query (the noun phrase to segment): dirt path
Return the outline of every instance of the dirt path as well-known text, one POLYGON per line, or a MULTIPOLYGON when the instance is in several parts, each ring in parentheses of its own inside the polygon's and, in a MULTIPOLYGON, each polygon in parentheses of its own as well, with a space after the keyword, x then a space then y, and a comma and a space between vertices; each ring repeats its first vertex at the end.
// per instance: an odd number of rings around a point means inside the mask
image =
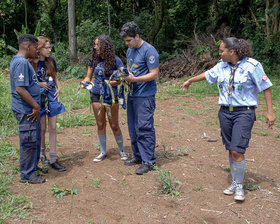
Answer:
MULTIPOLYGON (((230 175, 223 169, 228 168, 228 157, 221 142, 219 125, 217 117, 218 106, 217 97, 207 96, 199 100, 194 96, 174 96, 164 100, 157 100, 157 107, 155 115, 155 122, 157 141, 157 165, 162 167, 163 171, 171 170, 173 178, 182 182, 179 189, 181 193, 178 197, 163 196, 158 193, 158 187, 156 180, 158 176, 157 172, 151 172, 142 176, 134 174, 136 167, 125 167, 119 157, 118 150, 111 131, 107 128, 107 137, 108 158, 100 163, 93 163, 92 159, 98 154, 97 145, 96 127, 83 127, 60 130, 58 134, 58 155, 63 155, 60 161, 67 167, 67 171, 61 174, 51 169, 46 176, 47 182, 42 185, 24 185, 15 180, 12 190, 21 194, 32 197, 33 207, 31 215, 42 220, 33 220, 33 223, 77 224, 84 223, 102 224, 107 223, 135 224, 142 223, 154 224, 209 223, 239 223, 266 223, 273 224, 279 223, 280 217, 280 167, 279 163, 280 151, 279 128, 267 129, 266 124, 260 121, 255 122, 250 147, 247 151, 246 156, 247 161, 245 178, 249 184, 259 185, 259 189, 252 191, 246 191, 246 199, 244 203, 235 203, 232 196, 223 196, 223 191, 230 183, 230 175), (71 188, 73 183, 80 193, 74 196, 71 204, 71 196, 66 196, 60 199, 53 198, 50 187, 56 183, 62 188, 71 188), (187 155, 177 154, 179 150, 187 152, 187 155)), ((125 111, 121 110, 120 114, 121 126, 123 132, 125 148, 131 155, 130 142, 128 136, 125 111)), ((30 223, 30 220, 9 219, 8 223, 30 223)), ((263 113, 265 106, 261 105, 256 113, 263 113)), ((12 142, 17 143, 17 136, 9 138, 12 142)))

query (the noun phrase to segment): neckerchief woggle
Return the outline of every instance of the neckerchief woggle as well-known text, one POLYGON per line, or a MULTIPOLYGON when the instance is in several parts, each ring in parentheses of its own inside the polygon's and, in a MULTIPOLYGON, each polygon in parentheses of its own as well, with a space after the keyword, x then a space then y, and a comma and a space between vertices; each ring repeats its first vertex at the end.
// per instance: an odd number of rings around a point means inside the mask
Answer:
POLYGON ((46 107, 42 108, 40 113, 41 115, 45 113, 45 110, 47 110, 47 115, 48 117, 52 117, 65 112, 65 108, 63 104, 60 101, 59 103, 57 98, 55 98, 56 87, 55 89, 56 84, 53 79, 52 77, 47 77, 46 84, 51 87, 49 90, 46 90, 42 88, 40 90, 41 94, 47 95, 46 107))

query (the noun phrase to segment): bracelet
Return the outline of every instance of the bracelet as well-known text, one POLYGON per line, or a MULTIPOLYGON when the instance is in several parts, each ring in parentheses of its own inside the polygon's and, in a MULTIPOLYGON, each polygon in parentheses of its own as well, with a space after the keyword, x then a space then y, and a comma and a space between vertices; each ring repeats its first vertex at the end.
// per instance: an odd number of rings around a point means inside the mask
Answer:
POLYGON ((32 111, 33 113, 36 112, 40 112, 40 109, 34 109, 33 107, 32 111))

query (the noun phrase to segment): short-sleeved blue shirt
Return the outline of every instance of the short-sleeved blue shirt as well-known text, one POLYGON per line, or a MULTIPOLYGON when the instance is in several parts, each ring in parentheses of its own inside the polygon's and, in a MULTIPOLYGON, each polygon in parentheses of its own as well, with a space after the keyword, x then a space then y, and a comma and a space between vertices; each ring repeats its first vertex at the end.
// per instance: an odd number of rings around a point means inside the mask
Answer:
MULTIPOLYGON (((94 94, 99 94, 100 96, 100 85, 102 81, 103 77, 105 80, 109 80, 110 76, 112 75, 114 71, 119 69, 124 66, 123 63, 119 57, 115 56, 116 63, 115 64, 114 68, 110 70, 109 75, 105 75, 105 72, 103 67, 104 61, 104 59, 101 59, 94 69, 94 77, 95 75, 93 91, 94 94)), ((117 96, 117 86, 112 86, 113 90, 115 96, 117 96)), ((89 59, 88 66, 93 67, 93 61, 89 59)))
POLYGON ((32 66, 27 59, 21 56, 14 56, 11 62, 10 67, 10 92, 12 95, 11 104, 11 108, 12 110, 20 113, 29 114, 32 112, 32 107, 20 97, 16 91, 16 87, 19 86, 25 87, 26 89, 35 101, 40 105, 40 86, 39 88, 37 76, 32 66))
MULTIPOLYGON (((153 69, 158 67, 159 63, 159 55, 155 48, 150 44, 144 41, 142 45, 138 48, 132 49, 128 48, 126 56, 127 56, 127 64, 130 72, 136 77, 142 76, 148 74, 150 69, 153 69)), ((132 96, 151 96, 155 95, 157 90, 156 82, 157 81, 154 80, 147 82, 134 82, 133 85, 133 91, 132 96)))
MULTIPOLYGON (((46 79, 46 72, 45 61, 38 61, 37 67, 37 71, 38 81, 40 82, 44 82, 48 81, 46 79)), ((55 59, 52 57, 51 58, 52 60, 56 71, 57 73, 57 67, 55 59)))
POLYGON ((218 64, 211 69, 205 72, 206 80, 212 85, 217 82, 218 87, 219 91, 219 105, 232 106, 234 107, 239 106, 258 106, 258 93, 272 86, 271 82, 266 75, 260 62, 252 58, 244 57, 238 67, 235 73, 234 78, 234 87, 231 93, 231 97, 229 97, 228 90, 229 83, 229 79, 231 72, 230 66, 228 62, 219 61, 218 64))

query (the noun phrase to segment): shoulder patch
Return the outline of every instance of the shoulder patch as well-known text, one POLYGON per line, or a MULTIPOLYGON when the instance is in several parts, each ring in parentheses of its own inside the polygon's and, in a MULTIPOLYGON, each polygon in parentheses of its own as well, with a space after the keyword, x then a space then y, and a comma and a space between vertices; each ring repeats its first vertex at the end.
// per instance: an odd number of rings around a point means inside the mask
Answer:
POLYGON ((252 58, 248 58, 247 61, 248 62, 255 66, 257 66, 258 63, 260 63, 256 60, 252 58))

